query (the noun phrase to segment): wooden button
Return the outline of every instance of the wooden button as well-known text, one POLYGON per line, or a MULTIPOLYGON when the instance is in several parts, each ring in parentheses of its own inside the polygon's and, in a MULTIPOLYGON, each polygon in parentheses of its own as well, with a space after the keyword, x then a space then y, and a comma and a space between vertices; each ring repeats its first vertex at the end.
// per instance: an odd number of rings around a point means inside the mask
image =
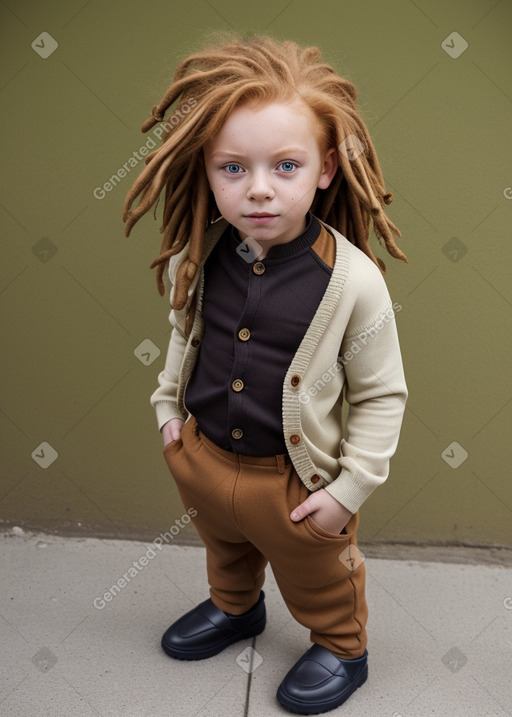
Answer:
POLYGON ((241 391, 244 387, 244 383, 241 379, 237 379, 232 382, 232 386, 233 390, 237 392, 241 391))
POLYGON ((291 385, 294 387, 298 386, 300 382, 301 378, 299 375, 293 375, 291 378, 291 385))
POLYGON ((261 262, 255 262, 253 265, 252 269, 254 274, 260 275, 264 273, 265 271, 265 265, 261 262))
POLYGON ((233 429, 231 433, 232 437, 237 440, 242 438, 243 434, 243 432, 241 429, 237 428, 235 429, 233 429))
POLYGON ((300 436, 296 434, 292 434, 289 439, 292 444, 298 444, 300 441, 300 436))
POLYGON ((200 345, 200 341, 199 337, 194 337, 191 342, 191 345, 195 348, 196 348, 200 345))
POLYGON ((246 341, 250 338, 250 330, 247 328, 242 328, 238 333, 239 340, 246 341))
POLYGON ((320 476, 318 474, 314 474, 310 479, 313 484, 315 484, 319 482, 319 480, 321 480, 320 476))

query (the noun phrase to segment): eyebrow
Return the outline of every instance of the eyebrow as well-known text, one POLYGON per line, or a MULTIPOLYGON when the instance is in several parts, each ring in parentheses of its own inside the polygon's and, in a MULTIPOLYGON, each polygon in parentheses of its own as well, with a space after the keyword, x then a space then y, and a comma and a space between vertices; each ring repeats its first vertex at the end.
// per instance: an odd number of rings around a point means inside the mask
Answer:
MULTIPOLYGON (((273 157, 290 155, 298 153, 302 154, 306 154, 308 152, 306 150, 299 147, 287 147, 289 148, 284 148, 277 151, 272 154, 273 157)), ((228 151, 230 150, 217 150, 211 154, 211 157, 215 157, 219 155, 223 156, 242 157, 245 155, 243 153, 228 151)))

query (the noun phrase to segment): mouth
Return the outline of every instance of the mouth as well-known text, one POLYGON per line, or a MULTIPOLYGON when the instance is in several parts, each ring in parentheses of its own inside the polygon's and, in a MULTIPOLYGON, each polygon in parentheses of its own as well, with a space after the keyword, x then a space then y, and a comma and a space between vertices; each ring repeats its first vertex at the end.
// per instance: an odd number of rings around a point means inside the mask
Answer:
POLYGON ((263 226, 272 223, 274 219, 278 217, 278 215, 276 215, 264 212, 261 213, 255 212, 245 216, 245 219, 249 222, 254 226, 263 226))
POLYGON ((266 212, 254 212, 251 214, 247 214, 245 218, 249 222, 255 227, 263 227, 271 223, 277 218, 278 214, 269 214, 266 212))

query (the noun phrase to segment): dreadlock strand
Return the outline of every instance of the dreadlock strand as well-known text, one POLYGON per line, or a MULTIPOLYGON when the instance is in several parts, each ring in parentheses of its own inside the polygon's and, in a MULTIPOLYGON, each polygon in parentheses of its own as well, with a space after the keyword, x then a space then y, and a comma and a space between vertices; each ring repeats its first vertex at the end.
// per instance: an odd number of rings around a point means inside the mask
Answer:
POLYGON ((188 237, 189 251, 188 255, 182 261, 177 271, 175 289, 175 293, 173 299, 173 308, 178 309, 183 309, 187 306, 189 288, 196 274, 200 264, 203 252, 204 238, 208 207, 208 185, 205 173, 203 179, 201 179, 203 173, 199 172, 199 185, 197 189, 196 200, 193 204, 197 208, 197 212, 193 214, 192 225, 190 228, 187 226, 186 232, 188 237))
POLYGON ((384 227, 383 229, 378 228, 387 250, 390 255, 406 263, 409 263, 407 257, 397 245, 393 236, 394 233, 399 238, 401 237, 401 233, 397 227, 386 217, 384 227))
POLYGON ((368 177, 366 170, 365 163, 361 161, 360 157, 356 157, 354 161, 359 171, 360 180, 368 197, 369 203, 369 208, 372 215, 379 215, 382 211, 381 205, 375 195, 374 190, 368 177))
POLYGON ((165 252, 169 250, 172 252, 169 256, 179 253, 183 249, 186 242, 186 235, 183 228, 188 215, 187 206, 189 201, 186 193, 183 193, 175 207, 175 209, 168 224, 163 226, 163 235, 161 251, 165 252))
POLYGON ((186 194, 186 190, 190 186, 194 170, 194 165, 192 162, 187 165, 186 169, 179 182, 173 178, 168 180, 166 192, 163 220, 163 227, 166 227, 170 222, 178 204, 186 194), (176 189, 173 188, 176 183, 176 189))
POLYGON ((156 174, 163 163, 169 168, 178 152, 178 147, 171 151, 174 148, 162 147, 159 153, 143 170, 127 195, 123 207, 123 221, 127 222, 126 233, 128 237, 131 229, 141 216, 149 210, 154 202, 143 201, 147 196, 146 192, 156 174), (132 206, 136 198, 142 193, 141 199, 136 207, 132 210, 132 206))
POLYGON ((163 121, 167 110, 179 97, 187 86, 188 82, 188 78, 184 78, 183 81, 176 81, 176 74, 175 77, 175 81, 168 89, 158 104, 152 107, 152 115, 145 121, 141 127, 141 131, 145 133, 155 125, 163 121))
POLYGON ((370 196, 366 194, 364 189, 361 185, 353 170, 352 165, 353 163, 347 158, 343 152, 341 152, 341 164, 342 170, 350 187, 362 205, 363 205, 370 209, 372 205, 370 196))
POLYGON ((206 228, 208 208, 208 191, 209 187, 204 166, 199 156, 195 158, 198 166, 198 186, 197 184, 195 207, 190 244, 189 259, 198 267, 202 258, 205 228, 206 228))
POLYGON ((148 211, 156 202, 166 182, 166 177, 168 170, 174 159, 172 152, 169 157, 162 161, 157 171, 151 181, 148 181, 143 192, 139 203, 133 213, 136 217, 135 221, 137 221, 140 216, 148 211))
POLYGON ((364 221, 360 206, 356 198, 353 194, 349 193, 347 198, 351 210, 350 214, 353 225, 352 228, 354 239, 353 243, 371 259, 372 261, 380 266, 381 270, 385 271, 385 266, 381 267, 369 243, 369 235, 368 226, 364 221))

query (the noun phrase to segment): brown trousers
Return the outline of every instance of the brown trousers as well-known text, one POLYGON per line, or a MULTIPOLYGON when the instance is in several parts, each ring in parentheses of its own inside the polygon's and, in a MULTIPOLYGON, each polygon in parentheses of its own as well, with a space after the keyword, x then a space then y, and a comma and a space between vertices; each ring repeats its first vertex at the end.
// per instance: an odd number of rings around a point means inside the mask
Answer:
POLYGON ((365 650, 367 610, 365 595, 365 566, 357 547, 356 535, 359 513, 353 515, 342 534, 329 533, 311 520, 309 516, 296 524, 289 518, 290 512, 310 494, 285 455, 266 457, 250 457, 224 451, 199 432, 196 420, 192 416, 183 427, 180 439, 166 445, 164 457, 176 483, 185 508, 198 511, 192 521, 206 548, 207 570, 211 599, 218 608, 228 613, 238 615, 250 609, 256 602, 264 582, 266 564, 270 563, 283 599, 294 618, 311 631, 311 640, 343 658, 350 659, 360 657, 365 650))

